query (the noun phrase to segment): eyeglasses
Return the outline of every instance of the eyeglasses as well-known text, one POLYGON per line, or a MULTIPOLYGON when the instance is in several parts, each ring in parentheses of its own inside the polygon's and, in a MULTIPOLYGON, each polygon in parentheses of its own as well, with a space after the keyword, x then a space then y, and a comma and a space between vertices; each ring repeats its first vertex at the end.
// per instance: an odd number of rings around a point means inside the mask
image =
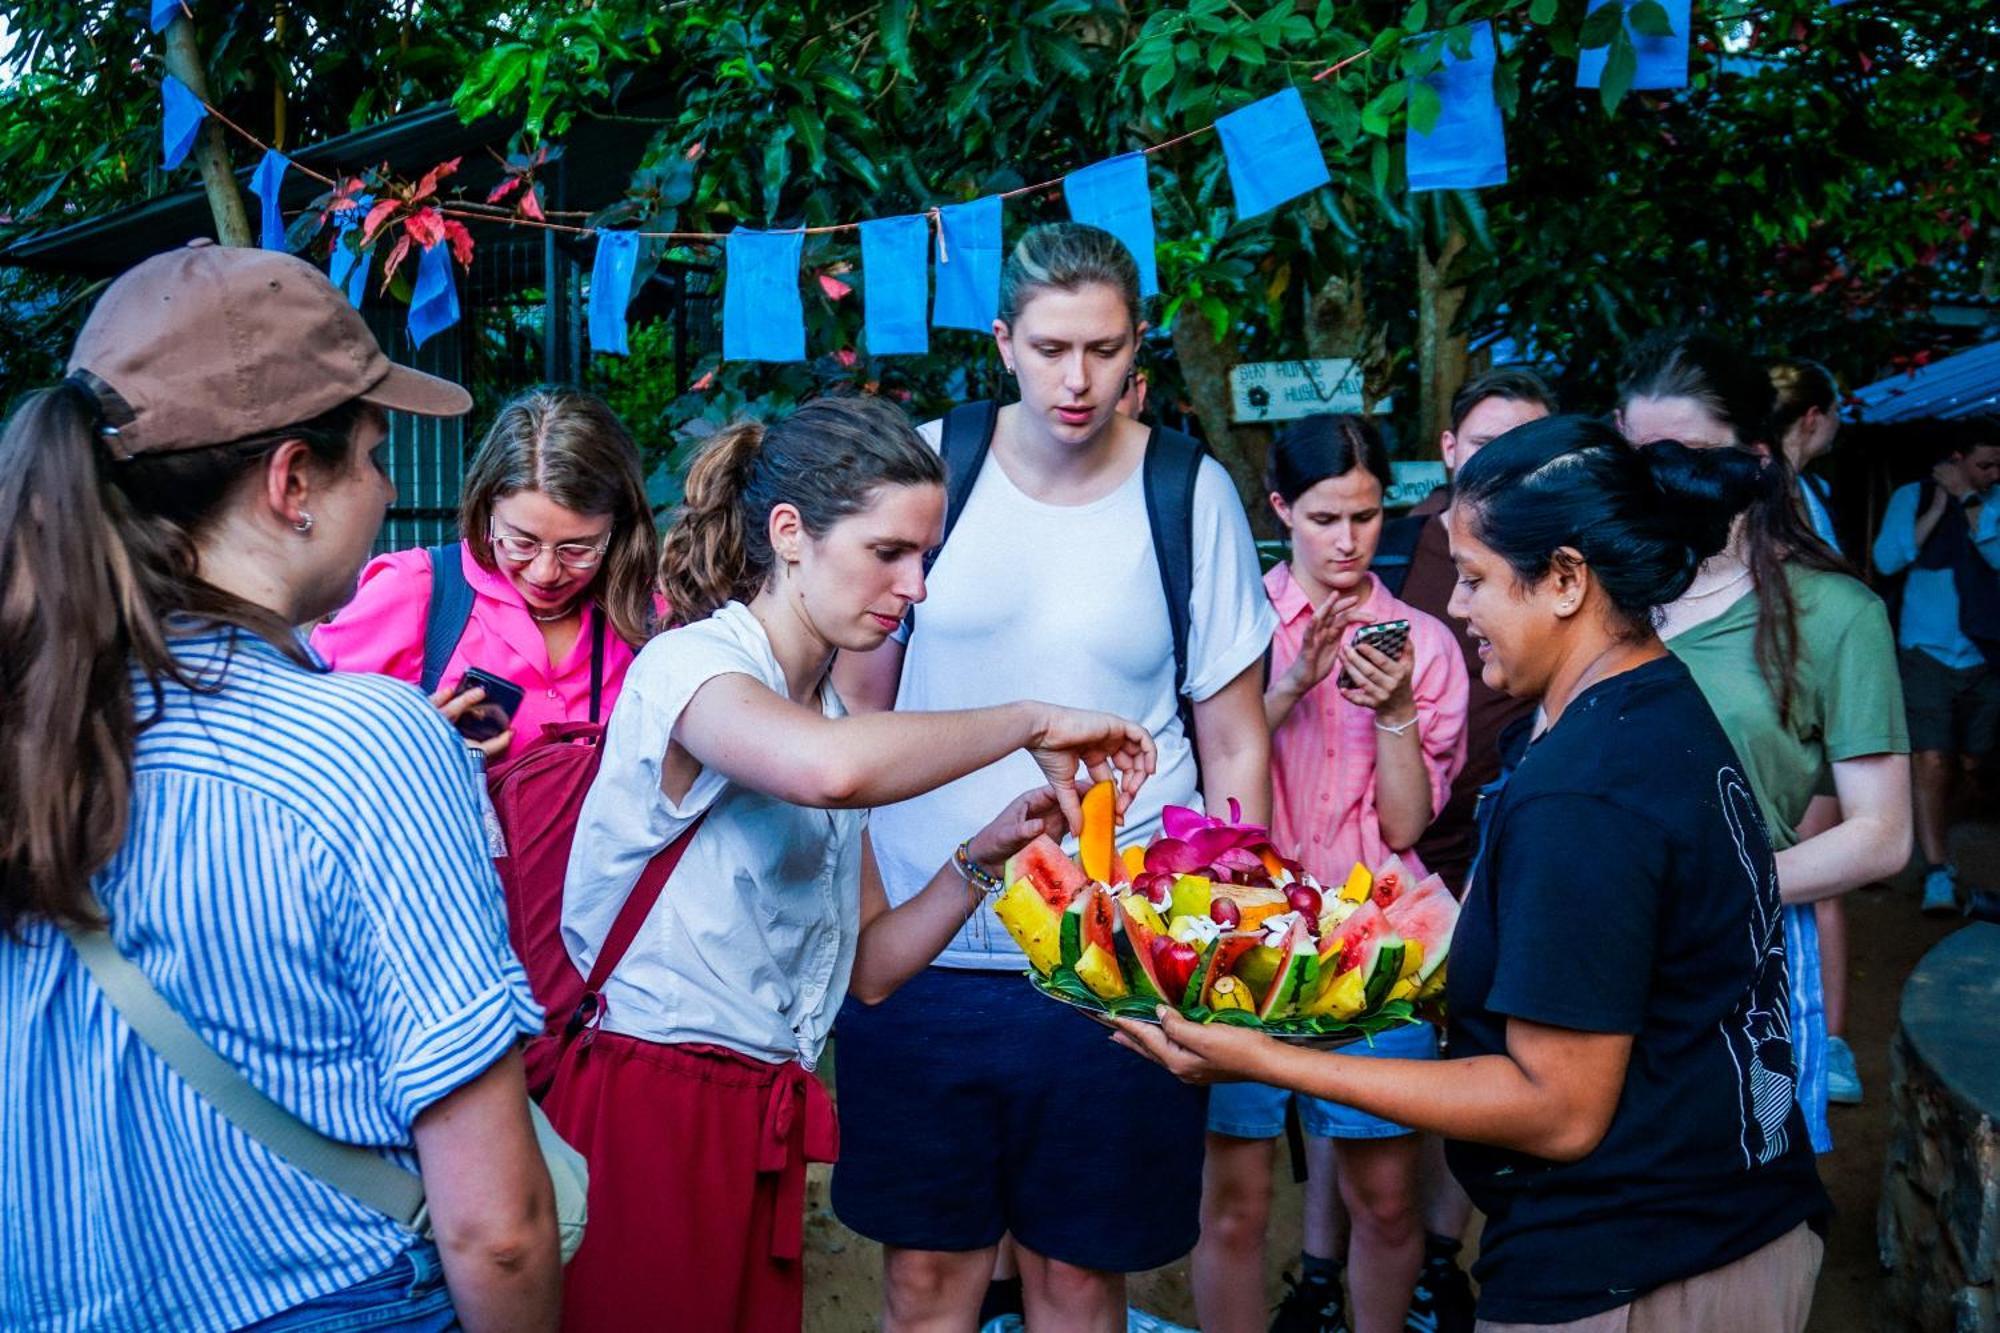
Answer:
POLYGON ((496 528, 489 531, 489 541, 497 555, 510 563, 524 565, 532 562, 545 550, 551 550, 560 565, 572 571, 595 568, 603 558, 610 541, 610 534, 595 543, 572 542, 546 543, 517 533, 501 532, 496 528))

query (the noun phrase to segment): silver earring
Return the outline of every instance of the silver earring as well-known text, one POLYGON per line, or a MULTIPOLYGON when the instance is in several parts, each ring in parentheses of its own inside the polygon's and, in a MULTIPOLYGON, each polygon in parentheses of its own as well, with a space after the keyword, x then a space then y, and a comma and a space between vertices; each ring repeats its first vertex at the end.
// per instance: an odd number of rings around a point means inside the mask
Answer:
POLYGON ((310 532, 314 525, 313 515, 302 510, 299 517, 292 525, 294 530, 302 534, 310 532))

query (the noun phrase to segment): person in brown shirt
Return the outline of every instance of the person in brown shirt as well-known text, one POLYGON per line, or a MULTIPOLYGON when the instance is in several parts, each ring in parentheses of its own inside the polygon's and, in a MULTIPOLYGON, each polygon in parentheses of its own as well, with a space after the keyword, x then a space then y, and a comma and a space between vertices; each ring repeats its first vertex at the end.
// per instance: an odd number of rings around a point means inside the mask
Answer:
MULTIPOLYGON (((1374 568, 1386 586, 1411 605, 1443 620, 1455 633, 1468 667, 1467 758, 1445 805, 1414 848, 1425 866, 1441 876, 1455 895, 1463 896, 1477 845, 1474 812, 1480 790, 1500 774, 1500 733, 1534 708, 1534 701, 1510 697, 1483 684, 1476 648, 1463 623, 1446 614, 1457 577, 1442 516, 1452 498, 1449 484, 1438 487, 1406 515, 1385 527, 1374 568)), ((1411 1302, 1412 1327, 1422 1313, 1439 1333, 1471 1333, 1473 1297, 1457 1258, 1471 1210, 1470 1202, 1444 1167, 1440 1141, 1431 1135, 1425 1146, 1423 1202, 1427 1235, 1425 1264, 1411 1302)), ((1482 447, 1513 428, 1559 412, 1557 393, 1542 376, 1527 367, 1503 365, 1467 381, 1453 397, 1450 427, 1441 434, 1438 448, 1452 476, 1482 447)))

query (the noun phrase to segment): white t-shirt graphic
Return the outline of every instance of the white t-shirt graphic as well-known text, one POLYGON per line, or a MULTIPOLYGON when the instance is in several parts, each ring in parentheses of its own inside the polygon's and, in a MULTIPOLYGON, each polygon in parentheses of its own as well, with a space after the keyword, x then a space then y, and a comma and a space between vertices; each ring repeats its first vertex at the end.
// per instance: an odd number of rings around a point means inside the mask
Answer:
MULTIPOLYGON (((1194 757, 1175 707, 1172 632, 1146 511, 1142 465, 1108 495, 1085 505, 1044 504, 1023 493, 989 454, 959 519, 933 568, 906 652, 896 708, 904 711, 973 708, 1025 698, 1119 714, 1147 726, 1158 746, 1158 769, 1139 792, 1117 837, 1121 847, 1151 839, 1164 804, 1198 805, 1194 757)), ((1196 479, 1193 518, 1193 580, 1186 693, 1194 701, 1206 700, 1261 658, 1275 628, 1246 515, 1225 469, 1205 458, 1196 479)), ((1010 800, 1044 780, 1032 757, 1021 751, 921 797, 873 812, 870 836, 892 906, 915 896, 964 839, 988 823, 1010 800)), ((1017 947, 989 911, 976 912, 938 961, 943 966, 1014 969, 1026 965, 1017 947)))

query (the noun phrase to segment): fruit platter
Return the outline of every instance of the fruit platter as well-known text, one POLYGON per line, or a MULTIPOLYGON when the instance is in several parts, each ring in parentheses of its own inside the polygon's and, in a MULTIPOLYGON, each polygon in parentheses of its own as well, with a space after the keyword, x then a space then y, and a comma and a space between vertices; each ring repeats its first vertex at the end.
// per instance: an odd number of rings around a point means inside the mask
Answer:
POLYGON ((1031 981, 1043 994, 1096 1015, 1155 1021, 1157 1007, 1168 1004, 1190 1019, 1255 1028, 1284 1039, 1325 1046, 1359 1041, 1417 1019, 1420 1009, 1441 998, 1457 902, 1437 875, 1415 880, 1398 856, 1372 870, 1360 864, 1337 886, 1325 887, 1273 845, 1266 828, 1242 823, 1235 801, 1226 820, 1181 807, 1166 807, 1161 834, 1145 847, 1115 848, 1114 790, 1102 782, 1083 799, 1082 829, 1074 859, 1044 835, 1010 859, 994 910, 1028 959, 1031 981))

